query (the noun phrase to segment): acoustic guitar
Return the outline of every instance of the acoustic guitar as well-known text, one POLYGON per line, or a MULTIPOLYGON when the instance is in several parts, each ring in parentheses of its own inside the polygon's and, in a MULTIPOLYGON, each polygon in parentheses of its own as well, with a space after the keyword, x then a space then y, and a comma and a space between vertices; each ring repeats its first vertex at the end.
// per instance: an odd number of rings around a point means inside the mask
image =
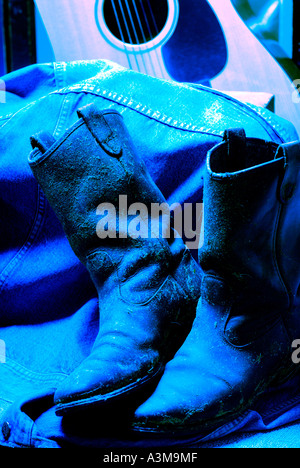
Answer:
POLYGON ((109 59, 131 69, 163 79, 184 82, 207 84, 224 92, 246 92, 269 93, 275 96, 275 110, 277 114, 293 123, 300 134, 300 98, 295 85, 281 67, 245 24, 232 4, 230 0, 84 0, 35 0, 49 36, 55 56, 56 61, 103 59, 109 59))

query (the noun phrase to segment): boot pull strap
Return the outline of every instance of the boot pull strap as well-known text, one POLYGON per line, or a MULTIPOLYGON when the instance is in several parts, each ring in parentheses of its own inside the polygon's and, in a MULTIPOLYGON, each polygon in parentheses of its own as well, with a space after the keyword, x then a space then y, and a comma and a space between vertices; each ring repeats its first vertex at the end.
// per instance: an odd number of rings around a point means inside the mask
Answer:
POLYGON ((223 141, 227 142, 227 155, 226 167, 228 168, 228 172, 234 172, 245 166, 246 152, 246 148, 247 142, 245 129, 241 128, 236 128, 234 129, 228 129, 224 131, 223 141))
POLYGON ((286 144, 280 146, 278 150, 276 155, 276 159, 283 157, 285 162, 283 179, 280 188, 279 197, 280 195, 280 201, 284 204, 288 203, 293 196, 295 192, 297 181, 299 177, 300 165, 300 142, 294 142, 286 144))
POLYGON ((32 145, 33 150, 38 149, 42 154, 46 153, 51 146, 55 144, 56 140, 49 132, 45 131, 42 131, 30 137, 31 147, 32 145))
POLYGON ((105 116, 107 114, 114 114, 120 117, 122 116, 116 111, 112 110, 100 112, 93 103, 81 108, 77 112, 78 116, 83 119, 88 128, 94 137, 103 149, 109 154, 113 156, 118 156, 122 153, 122 149, 117 133, 112 130, 105 116))

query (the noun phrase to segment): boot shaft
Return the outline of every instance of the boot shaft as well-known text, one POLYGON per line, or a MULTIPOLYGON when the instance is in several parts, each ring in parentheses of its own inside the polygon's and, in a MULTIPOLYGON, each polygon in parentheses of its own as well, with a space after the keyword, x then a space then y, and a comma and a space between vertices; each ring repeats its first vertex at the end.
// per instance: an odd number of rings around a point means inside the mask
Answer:
POLYGON ((300 252, 298 247, 300 239, 300 214, 299 209, 300 185, 298 181, 299 173, 300 152, 298 143, 278 147, 276 144, 255 139, 247 139, 243 131, 230 131, 225 134, 224 141, 208 154, 204 196, 204 228, 205 236, 203 248, 199 252, 199 259, 202 269, 206 272, 213 272, 223 278, 235 297, 241 295, 244 307, 255 308, 279 310, 288 309, 295 297, 300 283, 300 252))
POLYGON ((71 127, 61 139, 57 141, 50 135, 42 132, 31 139, 34 149, 30 156, 30 165, 33 172, 43 189, 48 200, 60 221, 76 254, 82 259, 82 249, 85 257, 87 251, 98 245, 100 233, 96 229, 100 219, 100 204, 104 213, 106 207, 110 209, 106 218, 108 230, 105 234, 106 237, 118 237, 124 243, 132 241, 133 237, 128 235, 127 226, 122 221, 124 213, 118 213, 120 205, 124 209, 136 202, 148 207, 155 202, 161 204, 165 202, 163 196, 153 182, 146 169, 144 163, 140 160, 125 126, 121 115, 115 111, 98 112, 92 104, 78 111, 79 120, 71 127), (120 196, 126 197, 126 202, 120 203, 120 196), (109 232, 110 227, 114 227, 114 233, 109 232))
POLYGON ((117 287, 123 299, 137 303, 147 302, 154 295, 168 275, 172 274, 193 300, 199 298, 200 282, 200 271, 183 242, 171 228, 170 211, 165 199, 149 174, 145 165, 139 157, 121 116, 118 112, 110 110, 99 112, 93 104, 78 110, 79 119, 58 142, 49 134, 42 133, 32 138, 33 149, 29 161, 32 170, 63 227, 71 246, 78 257, 89 271, 99 293, 103 294, 103 284, 109 282, 109 286, 104 289, 110 291, 117 287), (157 211, 156 220, 151 216, 153 204, 163 208, 157 211), (137 229, 132 235, 131 226, 136 222, 140 224, 140 236, 137 229), (98 227, 102 223, 100 233, 98 227))
POLYGON ((281 146, 278 152, 278 157, 283 157, 285 162, 285 166, 283 178, 280 184, 279 197, 282 207, 282 211, 278 226, 276 250, 277 259, 279 267, 290 297, 290 306, 297 311, 300 304, 300 145, 299 142, 294 144, 288 144, 281 146))

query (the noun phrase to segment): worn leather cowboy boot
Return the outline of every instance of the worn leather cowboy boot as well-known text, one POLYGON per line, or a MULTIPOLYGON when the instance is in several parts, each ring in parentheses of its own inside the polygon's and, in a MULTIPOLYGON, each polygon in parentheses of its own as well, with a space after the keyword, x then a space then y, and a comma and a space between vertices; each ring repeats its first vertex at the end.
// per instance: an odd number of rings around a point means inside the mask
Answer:
POLYGON ((201 271, 181 239, 171 230, 169 213, 151 220, 150 211, 153 204, 166 207, 165 199, 152 180, 144 164, 138 157, 121 115, 113 110, 99 112, 93 104, 78 110, 79 120, 57 142, 50 134, 42 132, 31 139, 33 148, 29 161, 32 170, 62 225, 74 252, 87 268, 98 292, 100 312, 100 330, 90 355, 62 384, 57 390, 55 396, 58 414, 123 397, 143 388, 162 373, 165 364, 180 347, 191 328, 200 294, 201 271), (120 206, 120 195, 126 198, 128 212, 120 206), (136 213, 140 212, 138 224, 136 213))
POLYGON ((172 361, 167 364, 164 374, 154 393, 136 412, 134 427, 138 431, 189 433, 219 426, 247 409, 268 386, 285 380, 299 368, 291 360, 293 340, 300 337, 300 173, 300 142, 279 146, 275 144, 255 139, 246 139, 244 130, 226 132, 225 141, 214 148, 208 155, 204 186, 204 245, 199 251, 199 260, 204 273, 200 300, 191 333, 172 361))

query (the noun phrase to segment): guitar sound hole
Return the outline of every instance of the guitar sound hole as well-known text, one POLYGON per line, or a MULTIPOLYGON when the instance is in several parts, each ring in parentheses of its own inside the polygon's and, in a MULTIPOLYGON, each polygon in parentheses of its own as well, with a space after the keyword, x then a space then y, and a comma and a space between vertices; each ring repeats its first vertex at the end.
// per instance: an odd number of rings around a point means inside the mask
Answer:
POLYGON ((133 45, 144 44, 154 39, 163 29, 167 21, 168 15, 168 0, 105 0, 103 6, 103 13, 106 24, 111 34, 124 43, 133 45))

